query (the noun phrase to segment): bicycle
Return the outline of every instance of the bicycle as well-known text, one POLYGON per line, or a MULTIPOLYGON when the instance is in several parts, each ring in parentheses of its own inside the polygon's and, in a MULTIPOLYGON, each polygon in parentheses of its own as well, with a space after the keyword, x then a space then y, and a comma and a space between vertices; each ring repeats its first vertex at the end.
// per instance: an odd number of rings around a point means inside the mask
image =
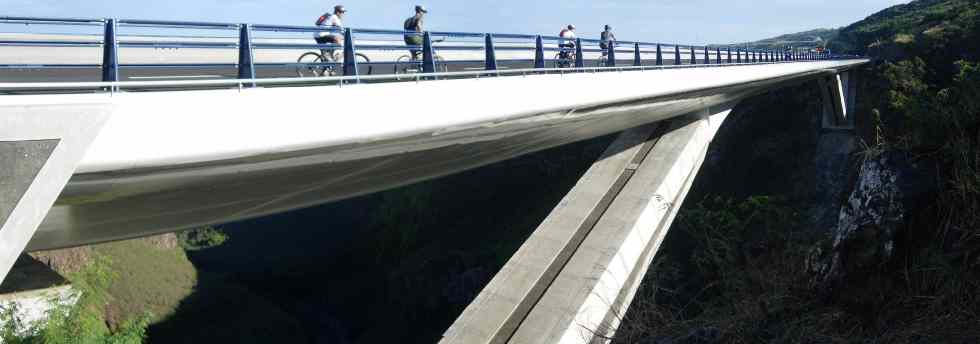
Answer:
MULTIPOLYGON (((422 51, 418 51, 413 54, 409 54, 403 55, 397 58, 394 65, 394 74, 400 74, 417 73, 422 71, 422 51)), ((435 62, 435 72, 441 73, 448 72, 448 67, 443 57, 433 52, 433 58, 435 62)), ((442 39, 434 40, 431 42, 436 43, 446 40, 442 39)))
MULTIPOLYGON (((296 72, 299 77, 307 77, 330 76, 338 75, 336 66, 329 63, 343 63, 343 59, 342 52, 337 50, 328 50, 323 52, 329 53, 329 58, 319 52, 312 51, 302 54, 297 60, 296 72)), ((359 66, 358 75, 371 75, 373 71, 373 66, 369 65, 370 59, 365 55, 361 53, 356 53, 356 59, 359 66), (363 63, 366 68, 366 73, 361 73, 360 66, 363 63)))
POLYGON ((578 58, 574 49, 575 48, 567 48, 572 50, 565 50, 566 48, 562 48, 555 56, 554 60, 554 68, 567 68, 572 67, 574 63, 578 58))
MULTIPOLYGON (((596 61, 596 67, 605 67, 607 66, 608 56, 608 52, 607 48, 600 48, 602 51, 599 57, 596 61)), ((614 46, 616 47, 620 46, 614 42, 614 46)))

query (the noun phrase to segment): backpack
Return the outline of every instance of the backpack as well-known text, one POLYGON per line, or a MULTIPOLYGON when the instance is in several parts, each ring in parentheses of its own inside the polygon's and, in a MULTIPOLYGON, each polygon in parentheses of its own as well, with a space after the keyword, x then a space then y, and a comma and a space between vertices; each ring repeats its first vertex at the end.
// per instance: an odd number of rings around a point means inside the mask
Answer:
POLYGON ((418 22, 414 16, 405 20, 404 25, 404 30, 407 31, 416 31, 418 26, 418 22))
POLYGON ((319 17, 315 23, 316 26, 322 26, 324 22, 328 19, 331 14, 327 13, 325 13, 319 17))

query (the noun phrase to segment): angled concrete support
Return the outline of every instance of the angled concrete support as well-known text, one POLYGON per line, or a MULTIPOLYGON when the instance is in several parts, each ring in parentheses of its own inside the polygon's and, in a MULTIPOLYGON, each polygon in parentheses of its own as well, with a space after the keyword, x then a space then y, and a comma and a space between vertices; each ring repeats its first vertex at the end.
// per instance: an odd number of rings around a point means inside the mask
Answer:
POLYGON ((656 123, 626 131, 612 144, 463 313, 444 335, 442 343, 591 343, 613 336, 637 289, 702 163, 708 144, 729 112, 730 106, 681 117, 668 123, 656 123))
POLYGON ((0 282, 4 279, 18 257, 22 252, 73 173, 75 168, 109 116, 111 109, 110 104, 31 104, 27 105, 0 105, 0 282))
POLYGON ((849 71, 819 78, 818 83, 821 94, 823 106, 822 127, 828 129, 854 129, 854 124, 853 111, 857 85, 854 71, 849 71))

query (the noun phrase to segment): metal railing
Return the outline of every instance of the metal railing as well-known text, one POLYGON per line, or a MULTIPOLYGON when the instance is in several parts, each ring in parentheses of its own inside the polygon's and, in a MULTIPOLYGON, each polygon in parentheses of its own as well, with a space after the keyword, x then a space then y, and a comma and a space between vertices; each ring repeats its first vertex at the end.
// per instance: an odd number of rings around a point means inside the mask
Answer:
MULTIPOLYGON (((101 83, 74 83, 80 86, 107 86, 110 91, 125 85, 165 85, 167 82, 120 82, 120 68, 233 68, 237 70, 237 80, 202 80, 182 83, 189 85, 229 85, 237 83, 239 87, 332 80, 344 83, 393 79, 363 74, 358 67, 393 67, 393 75, 412 69, 414 76, 398 76, 394 79, 424 79, 434 77, 475 77, 514 73, 500 71, 504 64, 517 65, 530 63, 530 68, 511 69, 522 74, 582 71, 625 70, 691 66, 727 66, 744 64, 775 63, 850 58, 789 47, 785 49, 754 49, 732 46, 690 46, 632 41, 620 41, 607 44, 599 40, 580 38, 570 40, 553 36, 516 34, 362 29, 347 28, 342 31, 325 27, 143 20, 7 17, 0 16, 0 24, 54 26, 85 26, 102 27, 100 39, 74 39, 0 40, 0 46, 57 47, 97 47, 102 49, 102 64, 0 64, 0 69, 97 68, 101 70, 101 83), (229 49, 237 50, 237 63, 123 63, 119 59, 120 48, 229 49), (130 28, 228 31, 238 34, 201 41, 175 39, 146 41, 119 35, 119 31, 130 28), (283 50, 342 51, 342 58, 305 62, 255 62, 255 51, 283 50), (279 78, 272 83, 256 76, 257 67, 280 67, 340 69, 339 77, 279 78), (308 35, 309 43, 283 43, 257 38, 256 34, 307 33, 313 35, 325 32, 343 37, 344 44, 319 44, 308 35), (408 54, 393 61, 371 61, 365 57, 357 61, 362 52, 409 50, 408 54), (483 59, 444 59, 436 51, 484 51, 483 59), (448 66, 456 64, 480 65, 482 72, 448 72, 448 66), (531 58, 499 58, 497 52, 531 52, 531 58), (586 66, 586 53, 600 55, 593 66, 586 66), (410 44, 415 38, 420 36, 421 44, 410 44), (630 58, 619 59, 620 53, 630 58)), ((9 90, 12 84, 1 84, 9 90)), ((62 86, 66 83, 46 83, 62 86)), ((34 83, 38 88, 45 83, 34 83)))

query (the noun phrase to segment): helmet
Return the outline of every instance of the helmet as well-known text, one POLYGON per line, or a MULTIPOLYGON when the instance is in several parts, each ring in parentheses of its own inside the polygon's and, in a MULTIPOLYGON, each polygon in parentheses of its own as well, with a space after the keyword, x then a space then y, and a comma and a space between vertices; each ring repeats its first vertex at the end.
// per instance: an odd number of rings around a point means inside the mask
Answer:
POLYGON ((575 30, 575 26, 571 24, 570 23, 567 27, 568 30, 575 30))
POLYGON ((336 5, 334 8, 334 12, 337 13, 345 13, 346 11, 345 7, 342 5, 336 5))
POLYGON ((427 11, 425 7, 421 5, 417 5, 416 4, 415 9, 416 12, 427 13, 427 11))
POLYGON ((608 31, 608 30, 612 30, 612 27, 609 25, 605 25, 604 29, 608 31))

